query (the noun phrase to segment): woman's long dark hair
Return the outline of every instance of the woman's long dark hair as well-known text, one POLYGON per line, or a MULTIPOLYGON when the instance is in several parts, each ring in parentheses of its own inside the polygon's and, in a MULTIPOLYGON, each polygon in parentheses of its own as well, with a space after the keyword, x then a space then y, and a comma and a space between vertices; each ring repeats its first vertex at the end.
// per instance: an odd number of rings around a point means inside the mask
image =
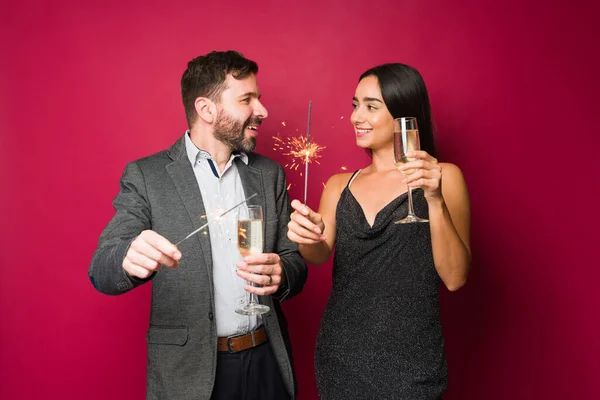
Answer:
POLYGON ((377 78, 384 102, 389 111, 394 118, 405 117, 416 117, 418 124, 421 148, 434 157, 437 157, 435 148, 434 137, 434 130, 428 93, 423 78, 417 70, 407 65, 399 63, 393 63, 376 66, 368 70, 361 75, 359 81, 369 76, 374 76, 377 78))

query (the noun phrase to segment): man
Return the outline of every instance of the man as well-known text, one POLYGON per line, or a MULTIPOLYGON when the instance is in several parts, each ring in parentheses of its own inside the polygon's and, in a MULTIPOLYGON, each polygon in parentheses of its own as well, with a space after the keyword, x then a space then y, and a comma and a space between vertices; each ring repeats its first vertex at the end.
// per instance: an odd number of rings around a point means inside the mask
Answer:
POLYGON ((256 82, 257 64, 234 51, 210 53, 190 61, 180 82, 189 130, 167 150, 128 164, 121 180, 121 190, 113 202, 116 214, 103 232, 89 269, 89 276, 96 289, 105 294, 122 294, 152 279, 152 305, 148 332, 147 399, 294 399, 297 392, 286 322, 278 303, 300 292, 307 278, 307 269, 294 244, 286 236, 290 210, 284 172, 279 164, 253 152, 260 123, 268 115, 260 100, 260 93, 256 82), (237 230, 231 226, 233 218, 216 221, 219 214, 255 193, 259 194, 247 202, 264 207, 264 253, 241 257, 237 247, 237 230), (234 310, 245 302, 246 292, 255 293, 272 311, 261 316, 242 316, 234 310), (177 246, 173 245, 208 220, 214 224, 177 246), (257 287, 247 285, 245 281, 256 283, 257 287))

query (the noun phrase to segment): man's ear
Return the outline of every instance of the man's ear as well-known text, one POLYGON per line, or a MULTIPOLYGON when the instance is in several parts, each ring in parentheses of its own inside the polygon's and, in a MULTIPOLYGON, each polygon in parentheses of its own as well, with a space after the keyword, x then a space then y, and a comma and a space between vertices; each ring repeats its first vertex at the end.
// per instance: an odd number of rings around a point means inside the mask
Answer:
POLYGON ((216 105, 213 101, 208 98, 204 97, 198 97, 195 101, 195 107, 197 114, 201 119, 207 123, 212 124, 216 118, 217 113, 217 109, 216 105))

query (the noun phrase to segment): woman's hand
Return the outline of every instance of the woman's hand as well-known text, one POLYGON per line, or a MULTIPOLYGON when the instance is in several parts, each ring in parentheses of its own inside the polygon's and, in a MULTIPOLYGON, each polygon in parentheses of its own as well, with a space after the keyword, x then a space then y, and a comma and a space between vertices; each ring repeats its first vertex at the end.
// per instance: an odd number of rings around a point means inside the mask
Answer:
POLYGON ((442 169, 437 159, 428 154, 426 151, 418 150, 420 151, 413 151, 407 154, 407 158, 415 158, 416 160, 405 163, 398 169, 402 172, 409 171, 414 168, 416 170, 405 178, 404 182, 412 188, 419 188, 423 189, 425 198, 428 202, 442 199, 442 169))
POLYGON ((320 214, 312 210, 307 206, 303 204, 298 200, 293 200, 291 204, 292 208, 295 210, 291 215, 291 219, 288 225, 288 238, 292 241, 299 244, 313 244, 321 242, 326 239, 323 234, 325 227, 323 220, 320 214))

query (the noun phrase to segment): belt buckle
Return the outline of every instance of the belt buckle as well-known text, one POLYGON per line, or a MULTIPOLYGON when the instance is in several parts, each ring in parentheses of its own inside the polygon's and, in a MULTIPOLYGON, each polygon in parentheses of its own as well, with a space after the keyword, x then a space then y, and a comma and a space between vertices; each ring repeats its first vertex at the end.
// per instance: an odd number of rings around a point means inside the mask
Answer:
POLYGON ((227 348, 229 353, 233 353, 236 352, 232 349, 231 344, 231 339, 237 337, 235 336, 228 336, 227 339, 227 348))
POLYGON ((232 335, 227 337, 227 344, 228 352, 230 353, 234 353, 238 351, 240 350, 236 350, 232 349, 231 344, 231 340, 237 338, 242 337, 240 336, 244 336, 247 334, 238 334, 236 335, 232 335))
POLYGON ((236 335, 228 336, 227 339, 227 344, 228 352, 230 353, 234 353, 242 350, 233 350, 231 346, 231 339, 238 338, 245 336, 249 334, 251 335, 252 343, 252 348, 256 346, 255 333, 257 329, 248 333, 236 335))

